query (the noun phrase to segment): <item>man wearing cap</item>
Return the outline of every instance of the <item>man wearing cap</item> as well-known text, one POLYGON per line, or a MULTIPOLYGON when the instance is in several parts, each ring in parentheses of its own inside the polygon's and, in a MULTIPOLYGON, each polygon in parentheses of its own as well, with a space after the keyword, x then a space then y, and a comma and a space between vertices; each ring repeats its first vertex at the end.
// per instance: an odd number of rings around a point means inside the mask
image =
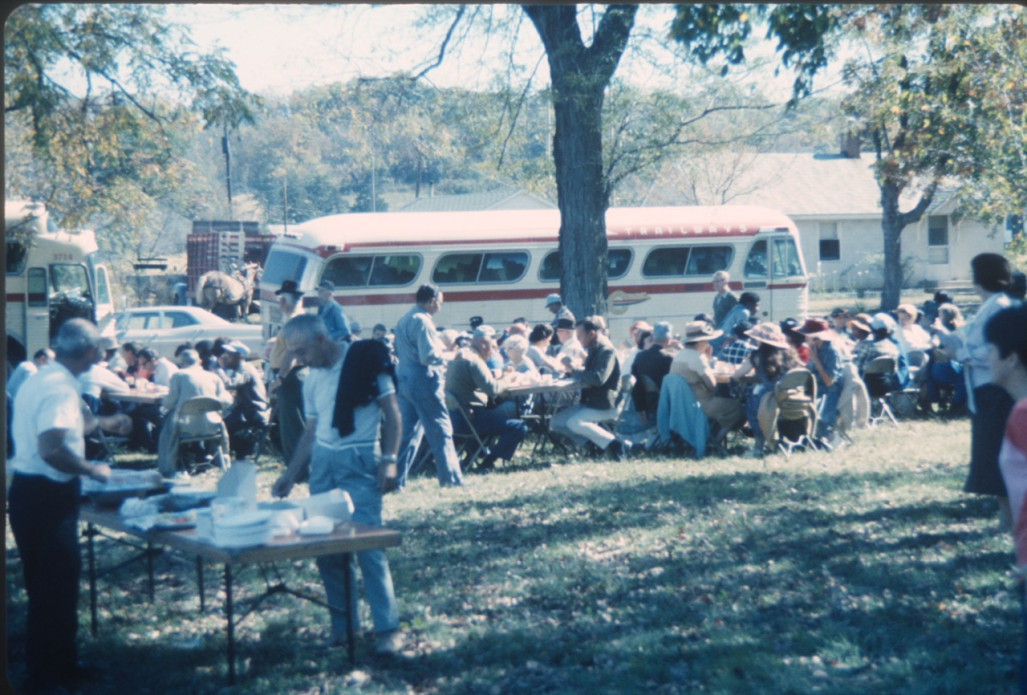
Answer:
POLYGON ((248 436, 243 432, 254 428, 264 430, 270 423, 270 409, 266 390, 262 376, 252 363, 243 359, 244 352, 248 352, 244 345, 236 341, 231 341, 222 345, 217 374, 224 382, 227 388, 234 396, 234 401, 225 417, 225 424, 230 434, 233 448, 241 459, 251 455, 256 445, 256 441, 252 436, 248 436))
POLYGON ((730 289, 730 277, 727 271, 722 270, 717 272, 713 275, 712 284, 716 293, 713 302, 713 322, 714 326, 719 326, 724 319, 735 306, 738 302, 738 298, 730 289))
MULTIPOLYGON (((302 385, 308 370, 302 365, 297 365, 294 358, 288 351, 286 342, 281 336, 281 327, 277 335, 270 340, 267 350, 268 365, 275 376, 269 387, 269 394, 274 395, 276 402, 275 412, 278 420, 279 440, 285 461, 289 460, 304 429, 304 418, 302 396, 302 385)), ((301 300, 303 295, 295 281, 287 279, 275 293, 278 298, 278 304, 281 315, 281 326, 294 317, 304 313, 301 300)))
POLYGON ((560 294, 552 293, 547 296, 546 301, 546 308, 555 315, 551 324, 554 329, 557 329, 557 324, 560 319, 565 319, 571 321, 572 331, 575 322, 575 318, 573 314, 567 307, 563 305, 560 294))
POLYGON ((574 366, 579 366, 586 359, 587 353, 586 349, 581 343, 575 330, 574 320, 564 317, 556 321, 555 337, 556 341, 552 356, 562 363, 568 358, 574 366))
POLYGON ((840 443, 840 436, 833 430, 838 414, 838 407, 842 386, 843 367, 841 358, 831 343, 834 333, 825 319, 809 318, 797 332, 805 336, 810 346, 810 357, 806 367, 812 372, 817 383, 817 394, 823 398, 818 418, 816 437, 824 439, 833 447, 840 443))
POLYGON ((669 372, 683 377, 690 387, 703 412, 712 425, 717 426, 717 431, 712 434, 711 439, 715 441, 720 434, 740 423, 745 415, 738 399, 717 394, 717 380, 710 361, 713 354, 712 342, 722 335, 722 331, 713 329, 704 321, 693 321, 687 325, 681 340, 685 347, 674 356, 669 372))
POLYGON ((452 438, 453 430, 445 400, 444 385, 445 367, 444 348, 438 336, 432 317, 440 310, 443 303, 443 293, 436 285, 426 284, 418 288, 415 298, 416 304, 398 322, 395 329, 395 350, 398 362, 397 371, 399 404, 402 417, 401 455, 398 467, 398 487, 403 487, 423 436, 427 437, 434 459, 439 482, 442 486, 463 484, 462 473, 452 438))
POLYGON ((632 362, 631 373, 636 379, 631 393, 634 406, 640 417, 643 425, 648 425, 655 420, 659 390, 665 376, 669 373, 674 354, 671 348, 673 326, 667 322, 657 322, 652 328, 652 345, 645 349, 639 351, 632 362), (652 383, 647 386, 646 379, 652 383), (655 384, 655 392, 651 389, 655 384))
POLYGON ((609 457, 619 461, 625 459, 631 444, 622 441, 596 423, 617 418, 616 400, 620 387, 620 370, 614 348, 604 333, 605 322, 599 316, 591 316, 577 322, 576 330, 578 342, 587 350, 586 362, 579 368, 574 368, 570 356, 563 357, 563 363, 570 372, 569 376, 583 384, 578 404, 561 410, 551 420, 552 429, 567 435, 576 441, 589 440, 609 457))
MULTIPOLYGON (((458 351, 457 358, 448 363, 445 382, 447 397, 456 401, 469 416, 476 431, 483 436, 498 436, 498 441, 490 450, 481 463, 482 469, 492 469, 497 460, 509 461, 528 432, 527 424, 517 416, 517 407, 514 399, 496 403, 505 394, 506 382, 502 379, 496 379, 487 363, 488 359, 496 349, 493 340, 495 332, 489 325, 479 325, 473 332, 470 347, 458 351)), ((458 412, 452 414, 454 430, 466 429, 458 412)))
POLYGON ((324 278, 317 287, 318 315, 325 324, 330 336, 334 340, 351 340, 351 332, 348 319, 340 304, 334 299, 334 283, 324 278))

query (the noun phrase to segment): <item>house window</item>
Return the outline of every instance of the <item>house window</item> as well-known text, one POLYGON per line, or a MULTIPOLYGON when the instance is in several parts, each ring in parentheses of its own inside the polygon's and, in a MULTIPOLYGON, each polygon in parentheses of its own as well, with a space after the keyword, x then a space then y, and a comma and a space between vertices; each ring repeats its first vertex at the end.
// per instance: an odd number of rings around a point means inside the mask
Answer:
POLYGON ((836 261, 840 260, 840 242, 838 236, 837 223, 831 222, 821 222, 819 225, 819 255, 820 261, 836 261))
POLYGON ((932 264, 947 264, 949 260, 948 216, 928 216, 928 262, 932 264))

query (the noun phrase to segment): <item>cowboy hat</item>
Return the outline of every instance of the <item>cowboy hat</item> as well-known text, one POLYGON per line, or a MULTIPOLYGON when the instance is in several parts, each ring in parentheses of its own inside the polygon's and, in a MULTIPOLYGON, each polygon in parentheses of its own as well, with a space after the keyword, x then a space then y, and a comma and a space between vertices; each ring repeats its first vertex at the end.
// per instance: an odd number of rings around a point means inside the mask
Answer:
POLYGON ((275 292, 276 295, 280 295, 288 293, 297 296, 303 296, 304 292, 300 290, 296 281, 292 280, 284 280, 280 289, 275 292))
POLYGON ((779 327, 771 323, 759 323, 745 334, 756 341, 783 349, 790 346, 785 335, 779 327))
POLYGON ((711 340, 723 335, 723 331, 714 329, 706 321, 694 321, 687 324, 681 339, 684 344, 711 340))
POLYGON ((801 328, 796 329, 797 332, 807 337, 818 337, 822 339, 829 339, 829 335, 832 331, 826 320, 814 318, 807 318, 805 322, 801 328))

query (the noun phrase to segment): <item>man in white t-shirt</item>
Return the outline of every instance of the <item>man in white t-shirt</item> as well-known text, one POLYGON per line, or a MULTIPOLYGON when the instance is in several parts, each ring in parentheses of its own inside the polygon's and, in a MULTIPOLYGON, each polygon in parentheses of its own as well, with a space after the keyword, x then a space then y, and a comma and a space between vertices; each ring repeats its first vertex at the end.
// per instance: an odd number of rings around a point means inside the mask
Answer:
POLYGON ((96 326, 83 319, 70 319, 60 327, 54 344, 55 360, 27 379, 15 399, 13 424, 15 454, 8 464, 13 473, 8 499, 9 520, 21 560, 29 606, 26 628, 26 664, 28 677, 23 687, 23 692, 42 692, 75 686, 80 674, 76 643, 78 596, 81 568, 78 534, 80 475, 102 482, 109 478, 110 466, 85 460, 85 433, 99 424, 110 430, 124 431, 130 424, 126 415, 95 418, 85 407, 77 377, 101 358, 100 336, 96 326))
MULTIPOLYGON (((289 320, 281 331, 292 356, 311 370, 302 387, 306 426, 287 468, 272 487, 274 495, 285 498, 310 465, 309 490, 312 495, 338 488, 348 492, 354 504, 353 521, 380 527, 383 494, 395 489, 401 420, 395 389, 394 371, 388 351, 380 341, 358 341, 352 344, 331 339, 321 318, 305 314, 289 320)), ((398 614, 388 562, 383 550, 370 550, 357 553, 376 636, 376 654, 396 654, 402 647, 398 614)), ((345 600, 345 572, 353 572, 344 555, 320 556, 317 562, 330 606, 341 607, 345 600)), ((347 633, 347 616, 357 616, 355 602, 345 610, 330 608, 332 632, 330 644, 342 644, 347 633)))

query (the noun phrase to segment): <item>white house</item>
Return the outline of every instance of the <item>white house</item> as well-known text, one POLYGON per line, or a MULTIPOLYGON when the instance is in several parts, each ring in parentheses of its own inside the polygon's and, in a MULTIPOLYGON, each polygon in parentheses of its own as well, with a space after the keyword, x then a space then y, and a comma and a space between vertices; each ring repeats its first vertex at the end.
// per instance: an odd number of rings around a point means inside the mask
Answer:
MULTIPOLYGON (((791 217, 798 227, 809 272, 816 277, 814 287, 829 289, 848 288, 879 289, 882 284, 883 241, 879 190, 873 175, 874 155, 860 154, 856 146, 846 154, 778 153, 749 155, 731 176, 731 183, 719 194, 720 200, 698 202, 763 205, 779 209, 791 217)), ((907 286, 930 286, 941 282, 970 280, 970 258, 983 251, 1002 253, 1006 234, 1002 224, 987 225, 967 217, 953 218, 955 204, 950 194, 941 190, 920 222, 905 227, 901 239, 907 286)), ((910 210, 917 200, 909 195, 901 201, 900 211, 910 210)))

